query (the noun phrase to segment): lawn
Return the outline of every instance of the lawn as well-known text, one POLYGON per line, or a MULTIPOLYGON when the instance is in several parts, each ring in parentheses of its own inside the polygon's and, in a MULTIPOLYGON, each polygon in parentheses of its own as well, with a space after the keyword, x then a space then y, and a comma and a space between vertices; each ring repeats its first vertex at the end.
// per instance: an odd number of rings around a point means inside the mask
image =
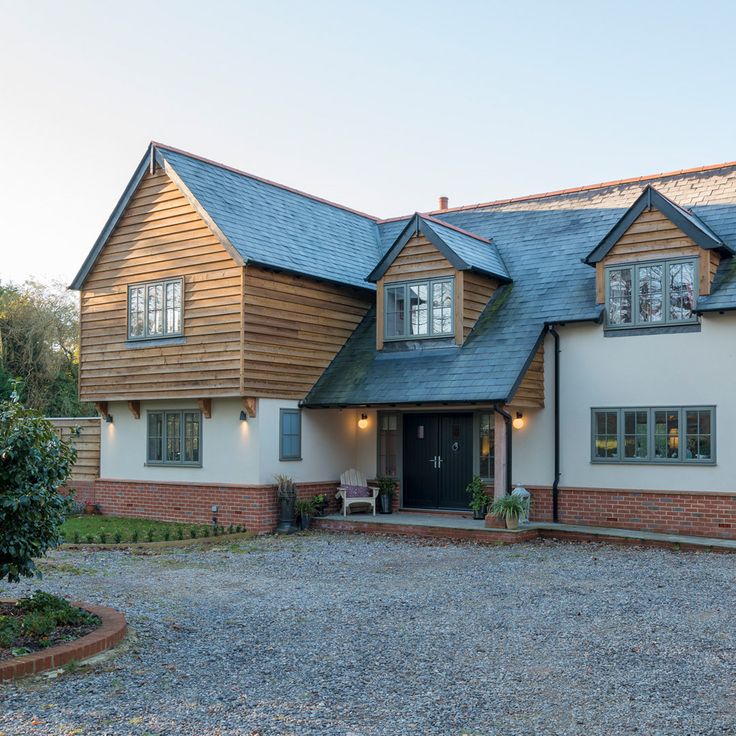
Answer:
MULTIPOLYGON (((62 528, 66 543, 116 543, 119 535, 121 542, 143 542, 198 538, 212 536, 213 531, 211 526, 186 524, 175 522, 163 522, 137 518, 129 518, 95 515, 78 515, 67 518, 62 528)), ((234 529, 218 529, 218 533, 237 531, 234 529)))

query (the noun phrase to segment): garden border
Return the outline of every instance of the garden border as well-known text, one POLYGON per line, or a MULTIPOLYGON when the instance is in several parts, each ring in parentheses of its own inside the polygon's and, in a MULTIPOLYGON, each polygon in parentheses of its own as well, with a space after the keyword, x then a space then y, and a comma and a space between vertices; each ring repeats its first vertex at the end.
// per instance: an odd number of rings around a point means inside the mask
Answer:
MULTIPOLYGON (((61 667, 73 661, 81 661, 117 646, 123 639, 127 631, 127 624, 123 613, 111 608, 80 602, 71 602, 72 605, 82 609, 100 618, 102 624, 92 632, 71 642, 52 647, 8 660, 0 662, 0 682, 15 680, 26 676, 61 667)), ((1 602, 16 602, 5 600, 1 602)))
POLYGON ((186 538, 182 540, 162 540, 151 542, 131 542, 109 543, 104 544, 95 542, 90 543, 84 542, 65 542, 57 548, 63 551, 90 550, 107 551, 137 549, 152 549, 186 547, 199 544, 204 545, 213 545, 225 540, 243 540, 255 538, 257 535, 253 532, 245 532, 240 533, 211 535, 207 537, 186 538))

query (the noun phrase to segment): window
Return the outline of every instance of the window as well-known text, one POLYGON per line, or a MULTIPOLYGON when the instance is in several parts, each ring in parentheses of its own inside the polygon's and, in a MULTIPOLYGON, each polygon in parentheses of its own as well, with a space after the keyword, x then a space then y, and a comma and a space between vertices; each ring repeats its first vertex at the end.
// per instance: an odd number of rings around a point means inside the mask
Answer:
POLYGON ((396 478, 398 474, 397 457, 398 459, 398 432, 399 418, 397 414, 381 414, 379 420, 379 457, 378 459, 379 475, 392 478, 396 478))
POLYGON ((670 260, 666 261, 616 266, 607 268, 607 327, 642 327, 696 322, 695 306, 697 275, 695 260, 670 260))
POLYGON ((280 409, 280 460, 301 460, 301 412, 297 409, 280 409))
POLYGON ((483 413, 479 415, 479 474, 482 479, 493 479, 494 475, 494 417, 492 413, 483 413))
POLYGON ((387 285, 384 289, 384 330, 386 339, 406 339, 427 337, 452 336, 454 331, 453 323, 454 307, 453 278, 445 278, 387 285))
POLYGON ((181 335, 182 331, 182 279, 176 279, 129 286, 128 291, 128 339, 150 339, 181 335))
POLYGON ((592 462, 598 462, 715 463, 714 439, 715 407, 657 407, 653 408, 592 409, 592 462))
POLYGON ((152 464, 201 466, 201 413, 197 411, 184 411, 149 411, 147 415, 147 463, 152 464))

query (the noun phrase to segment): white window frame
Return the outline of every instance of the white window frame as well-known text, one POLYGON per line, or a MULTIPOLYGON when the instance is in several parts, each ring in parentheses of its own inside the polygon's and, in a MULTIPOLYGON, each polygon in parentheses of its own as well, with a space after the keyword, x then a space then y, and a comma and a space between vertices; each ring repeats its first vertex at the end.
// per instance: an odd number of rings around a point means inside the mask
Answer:
POLYGON ((624 262, 607 265, 605 269, 605 320, 606 328, 612 330, 661 328, 697 324, 698 320, 696 309, 699 286, 699 259, 692 257, 680 257, 682 258, 659 259, 647 261, 624 262), (669 316, 670 304, 669 271, 671 266, 690 262, 693 266, 693 313, 689 319, 674 319, 669 316), (663 319, 656 322, 652 321, 646 322, 640 320, 639 309, 639 269, 662 265, 663 269, 662 287, 663 319), (632 276, 631 286, 632 304, 632 320, 627 323, 616 324, 609 321, 610 307, 610 282, 611 272, 631 268, 632 276))
POLYGON ((184 305, 184 281, 182 277, 168 279, 128 284, 127 291, 126 311, 127 331, 127 340, 132 341, 159 340, 175 337, 181 337, 183 333, 184 305), (158 334, 149 334, 148 316, 149 290, 160 285, 163 291, 162 312, 162 332, 158 334), (166 306, 166 292, 168 284, 178 284, 180 288, 179 327, 179 331, 167 331, 166 306), (131 335, 131 291, 143 287, 144 319, 144 335, 131 335))
POLYGON ((455 315, 456 305, 455 280, 453 276, 446 276, 429 279, 421 279, 406 281, 400 281, 384 283, 383 315, 383 325, 384 341, 390 341, 423 340, 427 339, 448 338, 454 337, 455 331, 455 315), (432 286, 437 283, 449 283, 452 301, 450 323, 452 329, 448 332, 433 333, 432 329, 433 323, 432 286), (409 287, 419 285, 427 285, 427 335, 411 334, 409 330, 410 324, 409 287), (403 288, 404 294, 404 333, 400 335, 388 335, 388 321, 386 317, 387 290, 392 288, 403 288))

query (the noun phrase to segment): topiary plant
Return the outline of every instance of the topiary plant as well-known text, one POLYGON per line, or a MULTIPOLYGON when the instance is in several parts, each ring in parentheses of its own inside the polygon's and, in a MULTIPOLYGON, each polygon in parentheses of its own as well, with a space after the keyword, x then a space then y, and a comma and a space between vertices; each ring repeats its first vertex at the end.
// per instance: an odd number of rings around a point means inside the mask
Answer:
POLYGON ((49 549, 56 547, 62 542, 61 526, 70 508, 70 501, 58 491, 69 480, 76 457, 75 449, 60 439, 51 423, 35 411, 24 408, 19 402, 16 385, 9 400, 0 402, 0 581, 18 582, 21 577, 41 576, 34 560, 43 557, 49 549))

